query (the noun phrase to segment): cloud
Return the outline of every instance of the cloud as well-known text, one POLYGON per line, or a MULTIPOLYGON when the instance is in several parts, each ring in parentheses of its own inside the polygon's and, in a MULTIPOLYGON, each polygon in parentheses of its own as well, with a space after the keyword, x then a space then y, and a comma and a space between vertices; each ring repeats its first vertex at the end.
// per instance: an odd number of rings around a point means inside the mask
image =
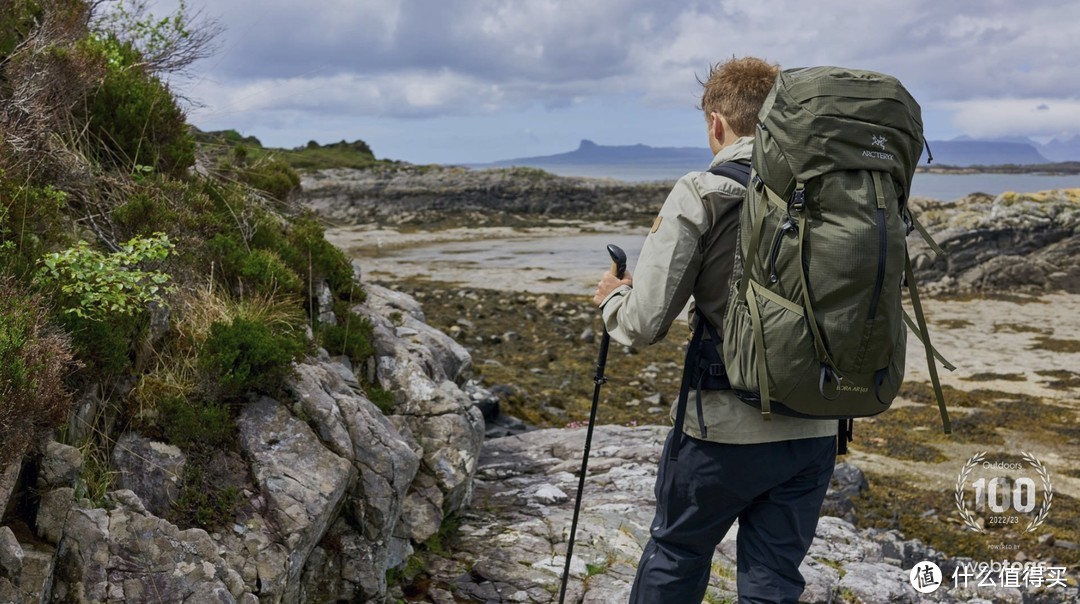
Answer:
POLYGON ((1049 137, 1076 134, 1076 125, 1080 123, 1080 99, 1069 100, 1036 98, 1010 99, 982 99, 944 103, 944 107, 954 112, 954 121, 961 130, 976 138, 1014 136, 1049 137))
MULTIPOLYGON (((1040 112, 1042 128, 1067 113, 1068 99, 1080 98, 1076 59, 1080 54, 1080 37, 1073 32, 1080 19, 1080 3, 1070 0, 1018 3, 1001 0, 914 0, 902 3, 891 0, 818 0, 703 1, 597 0, 463 0, 444 2, 421 0, 235 0, 212 4, 209 0, 188 0, 188 4, 220 19, 227 29, 221 54, 205 63, 207 77, 191 94, 219 113, 253 107, 266 112, 304 110, 382 117, 466 116, 538 106, 558 108, 609 95, 627 95, 653 107, 691 109, 699 99, 695 76, 706 74, 710 62, 751 53, 789 67, 829 63, 896 74, 923 105, 973 108, 1000 99, 1037 99, 1051 108, 1040 112)), ((974 123, 981 110, 957 115, 957 123, 992 131, 1002 125, 974 123)))

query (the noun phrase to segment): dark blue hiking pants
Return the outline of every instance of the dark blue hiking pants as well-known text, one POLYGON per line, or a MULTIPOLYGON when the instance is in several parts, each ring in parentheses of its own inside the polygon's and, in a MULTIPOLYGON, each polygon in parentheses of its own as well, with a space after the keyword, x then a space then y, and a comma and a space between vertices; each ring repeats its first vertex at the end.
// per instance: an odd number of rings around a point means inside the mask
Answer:
POLYGON ((835 436, 745 445, 715 443, 683 436, 677 462, 667 459, 673 438, 669 434, 660 463, 655 490, 657 506, 650 539, 644 549, 630 598, 631 604, 691 604, 701 602, 706 592, 714 550, 737 518, 739 522, 737 537, 737 585, 740 603, 797 603, 806 583, 797 570, 814 537, 820 509, 832 474, 835 458, 835 436))

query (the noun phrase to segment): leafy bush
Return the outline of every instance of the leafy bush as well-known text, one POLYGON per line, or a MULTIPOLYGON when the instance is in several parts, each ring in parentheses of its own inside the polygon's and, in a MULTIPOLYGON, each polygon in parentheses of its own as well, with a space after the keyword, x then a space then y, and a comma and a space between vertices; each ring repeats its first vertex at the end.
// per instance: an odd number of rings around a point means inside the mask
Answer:
POLYGON ((66 420, 71 407, 72 397, 63 384, 63 379, 73 361, 69 339, 46 322, 47 312, 40 297, 26 293, 11 280, 2 280, 0 284, 0 308, 5 309, 0 315, 0 468, 18 457, 37 434, 52 429, 66 420))
POLYGON ((106 62, 105 76, 99 87, 91 91, 86 101, 86 120, 88 131, 96 140, 99 160, 133 173, 137 166, 150 166, 162 173, 180 177, 194 162, 194 141, 185 122, 185 117, 167 85, 144 68, 139 54, 130 43, 121 42, 112 36, 92 36, 87 40, 92 49, 104 55, 106 62))
POLYGON ((204 345, 201 357, 202 364, 213 376, 223 395, 229 398, 239 398, 249 391, 275 393, 292 371, 291 362, 306 351, 307 345, 304 335, 296 331, 285 331, 277 334, 268 326, 262 323, 241 318, 236 318, 227 324, 218 322, 211 325, 210 334, 204 345))
POLYGON ((87 242, 81 241, 73 248, 42 257, 38 278, 44 285, 58 287, 66 313, 85 319, 100 320, 112 315, 131 315, 143 311, 151 303, 164 304, 163 295, 167 293, 170 276, 165 272, 140 270, 137 266, 142 263, 166 260, 173 246, 167 237, 160 233, 148 238, 135 237, 121 246, 120 250, 111 254, 104 254, 91 248, 87 242))
POLYGON ((67 204, 67 194, 51 186, 36 186, 29 184, 17 184, 6 179, 4 171, 0 170, 0 223, 0 266, 16 276, 22 276, 30 272, 36 260, 48 246, 64 239, 63 228, 65 222, 63 212, 67 204))

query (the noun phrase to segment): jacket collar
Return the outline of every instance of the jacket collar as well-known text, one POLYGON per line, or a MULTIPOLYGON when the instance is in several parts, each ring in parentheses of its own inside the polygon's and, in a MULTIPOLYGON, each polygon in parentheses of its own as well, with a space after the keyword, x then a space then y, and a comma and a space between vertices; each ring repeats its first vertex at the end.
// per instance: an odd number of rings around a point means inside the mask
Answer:
POLYGON ((752 154, 752 148, 754 137, 750 136, 745 136, 739 138, 730 145, 720 150, 715 156, 710 164, 710 168, 714 167, 727 161, 738 160, 749 160, 752 154))

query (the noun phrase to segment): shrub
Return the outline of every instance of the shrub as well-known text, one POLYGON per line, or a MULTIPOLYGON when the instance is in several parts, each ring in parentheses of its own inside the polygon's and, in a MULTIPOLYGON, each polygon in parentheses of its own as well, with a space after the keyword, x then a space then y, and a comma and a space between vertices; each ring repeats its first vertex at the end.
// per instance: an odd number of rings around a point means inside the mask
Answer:
POLYGON ((99 160, 133 173, 137 166, 150 166, 164 174, 180 176, 194 163, 195 144, 186 124, 184 115, 166 84, 143 68, 140 55, 130 43, 121 42, 111 35, 88 37, 92 49, 104 55, 106 62, 105 76, 100 85, 89 93, 85 105, 87 129, 94 139, 99 160))
POLYGON ((30 272, 36 260, 48 246, 64 239, 63 228, 65 222, 63 212, 67 204, 67 193, 50 186, 37 186, 30 184, 18 184, 6 180, 4 171, 0 170, 0 223, 0 260, 5 271, 21 277, 30 272))
POLYGON ((235 426, 229 408, 223 404, 209 402, 201 403, 178 397, 168 397, 157 401, 159 420, 163 435, 170 443, 186 450, 199 446, 212 449, 227 445, 234 434, 235 426))
POLYGON ((136 237, 123 244, 120 250, 111 254, 104 254, 91 248, 87 242, 81 241, 73 248, 43 256, 38 276, 40 283, 58 288, 66 313, 90 320, 100 320, 112 315, 131 315, 141 312, 151 303, 164 304, 163 295, 169 291, 170 276, 165 272, 143 270, 136 267, 142 263, 165 260, 173 247, 167 236, 159 233, 149 238, 136 237))
POLYGON ((212 238, 209 243, 211 249, 215 251, 224 272, 231 277, 240 281, 244 290, 262 292, 282 291, 292 293, 301 292, 302 284, 299 276, 273 251, 261 248, 247 249, 241 241, 234 235, 219 234, 212 238))
POLYGON ((181 526, 197 526, 210 531, 229 525, 233 520, 240 501, 240 493, 235 487, 222 485, 217 481, 209 465, 210 461, 205 454, 189 460, 186 466, 178 500, 174 504, 168 519, 172 522, 181 526))
POLYGON ((286 377, 291 374, 291 362, 305 352, 307 347, 304 335, 296 329, 276 333, 268 326, 262 323, 242 318, 234 318, 229 324, 219 322, 212 324, 200 359, 203 367, 209 371, 224 396, 228 398, 239 398, 249 391, 276 393, 286 377))
POLYGON ((344 355, 349 357, 356 366, 363 363, 375 352, 371 341, 372 335, 372 325, 366 318, 354 315, 335 325, 321 325, 318 330, 319 344, 332 355, 344 355))
POLYGON ((143 334, 148 324, 146 313, 140 315, 126 316, 115 316, 106 321, 89 319, 73 314, 61 314, 58 318, 58 322, 70 335, 73 350, 78 361, 84 368, 79 372, 98 379, 119 376, 129 369, 132 358, 132 343, 143 334))
MULTIPOLYGON (((264 192, 272 198, 282 201, 287 201, 290 194, 300 187, 301 181, 296 171, 286 162, 279 160, 259 161, 249 167, 238 168, 236 174, 241 181, 256 189, 264 192)), ((236 146, 233 151, 235 157, 242 162, 247 156, 246 146, 236 146)))
MULTIPOLYGON (((288 245, 281 255, 299 275, 308 275, 309 271, 311 280, 316 283, 326 280, 333 291, 345 295, 353 293, 353 272, 351 263, 342 251, 325 239, 325 231, 312 213, 293 219, 286 236, 288 245)), ((357 303, 363 302, 362 298, 353 300, 357 303)))
POLYGON ((4 309, 0 316, 0 468, 17 458, 37 434, 54 428, 66 420, 71 407, 72 397, 63 384, 63 380, 72 363, 72 354, 68 338, 46 322, 47 311, 40 297, 26 292, 9 279, 0 281, 0 308, 4 309))

